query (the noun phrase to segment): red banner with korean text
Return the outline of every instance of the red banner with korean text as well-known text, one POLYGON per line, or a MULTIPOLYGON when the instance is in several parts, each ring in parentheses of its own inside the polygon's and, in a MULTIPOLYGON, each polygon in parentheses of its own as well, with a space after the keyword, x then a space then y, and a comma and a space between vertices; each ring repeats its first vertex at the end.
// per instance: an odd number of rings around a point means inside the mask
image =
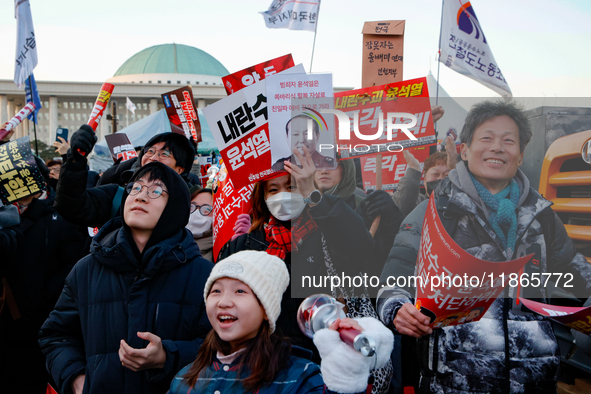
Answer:
POLYGON ((533 256, 533 253, 516 260, 494 262, 478 259, 461 248, 445 230, 437 212, 434 199, 434 193, 431 193, 423 224, 420 247, 416 270, 417 308, 430 319, 430 327, 439 328, 477 321, 481 318, 492 303, 504 290, 512 275, 516 275, 533 256))
POLYGON ((126 161, 136 157, 138 157, 136 152, 127 135, 123 133, 116 133, 114 134, 106 135, 105 140, 110 151, 112 157, 115 162, 120 159, 122 161, 126 161))
POLYGON ((95 132, 107 106, 111 96, 114 89, 114 85, 109 83, 104 83, 102 86, 91 113, 87 123, 95 132))
POLYGON ((214 211, 213 234, 214 243, 213 250, 213 256, 216 261, 222 247, 229 241, 234 234, 234 226, 239 214, 249 214, 251 209, 250 196, 255 185, 248 185, 235 190, 224 163, 220 170, 216 177, 217 181, 214 181, 214 211))
POLYGON ((30 145, 28 136, 11 141, 6 144, 0 145, 0 198, 3 205, 11 204, 20 199, 40 192, 46 189, 45 181, 35 161, 30 145))
MULTIPOLYGON (((388 153, 382 154, 382 190, 389 191, 396 190, 399 182, 406 173, 408 166, 403 158, 403 152, 399 153, 388 153)), ((376 190, 376 156, 364 156, 360 157, 361 162, 362 176, 364 190, 372 189, 376 190)), ((432 144, 428 145, 406 148, 420 163, 421 171, 424 165, 425 160, 429 157, 430 153, 436 145, 432 144)), ((424 173, 421 174, 421 185, 423 185, 424 179, 424 173)))
POLYGON ((267 118, 267 101, 264 82, 259 82, 204 108, 203 112, 210 127, 215 141, 228 171, 231 176, 235 187, 240 188, 254 182, 268 178, 273 172, 271 168, 271 156, 267 118))
POLYGON ((437 143, 431 113, 431 107, 427 85, 427 81, 424 77, 415 79, 355 90, 335 93, 335 109, 346 113, 349 117, 351 125, 349 138, 343 138, 340 129, 337 135, 337 143, 342 159, 374 154, 401 152, 402 148, 437 143), (416 126, 410 127, 412 119, 401 114, 410 114, 416 116, 416 126), (400 125, 410 125, 404 128, 417 139, 413 141, 400 127, 400 125))
MULTIPOLYGON (((543 316, 581 332, 587 335, 591 335, 591 306, 587 307, 569 307, 550 305, 522 298, 519 298, 520 302, 530 310, 543 316)), ((545 280, 542 276, 541 281, 545 280)))
POLYGON ((272 59, 222 77, 223 84, 227 94, 230 95, 244 88, 262 80, 269 76, 295 66, 294 65, 292 55, 288 54, 274 59, 272 59))
POLYGON ((197 142, 202 142, 201 131, 201 126, 194 104, 192 89, 189 85, 161 95, 170 123, 179 128, 171 127, 171 130, 180 134, 184 134, 187 139, 197 142), (180 133, 181 129, 184 133, 180 133))

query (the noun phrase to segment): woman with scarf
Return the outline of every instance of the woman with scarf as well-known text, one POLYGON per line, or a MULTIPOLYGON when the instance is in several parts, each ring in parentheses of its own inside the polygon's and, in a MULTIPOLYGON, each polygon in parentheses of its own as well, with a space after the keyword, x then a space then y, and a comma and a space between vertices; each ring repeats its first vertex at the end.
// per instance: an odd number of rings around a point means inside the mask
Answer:
MULTIPOLYGON (((519 169, 523 162, 524 150, 532 135, 528 120, 520 109, 513 103, 487 101, 475 105, 468 114, 461 135, 461 161, 432 193, 445 229, 458 245, 473 256, 488 261, 509 261, 534 252, 534 257, 524 268, 525 273, 573 273, 572 291, 578 298, 588 297, 591 284, 591 267, 582 255, 577 253, 561 221, 550 208, 551 203, 530 187, 528 179, 519 169)), ((420 393, 555 393, 558 367, 560 362, 558 345, 550 321, 525 310, 515 299, 521 296, 548 303, 552 296, 550 288, 540 287, 507 288, 479 321, 433 330, 428 326, 429 318, 418 311, 414 305, 415 288, 384 288, 380 290, 377 307, 382 321, 400 334, 417 338, 421 368, 420 393)), ((427 206, 427 200, 409 214, 396 238, 382 275, 382 283, 388 275, 414 275, 423 222, 427 206)))
MULTIPOLYGON (((302 284, 302 276, 323 277, 330 275, 339 275, 344 271, 349 277, 360 273, 352 271, 355 267, 364 266, 371 261, 371 252, 375 247, 375 242, 365 226, 364 220, 351 209, 342 198, 324 194, 317 190, 314 180, 316 169, 308 150, 304 147, 305 157, 295 149, 294 153, 302 164, 301 168, 290 162, 285 162, 285 169, 291 174, 256 183, 251 197, 252 211, 252 224, 249 232, 229 242, 220 253, 220 259, 243 250, 265 251, 284 260, 292 278, 292 284, 302 284)), ((282 299, 281 312, 277 322, 278 330, 295 345, 313 351, 313 361, 320 362, 314 343, 300 331, 296 320, 297 310, 303 298, 302 292, 312 289, 292 288, 291 282, 282 299), (295 298, 298 294, 302 294, 302 298, 295 298)), ((314 288, 313 293, 331 294, 345 303, 347 307, 347 317, 371 316, 370 303, 364 288, 336 288, 331 292, 330 280, 326 287, 314 288)), ((384 367, 374 371, 374 393, 387 393, 393 366, 389 363, 384 367)))

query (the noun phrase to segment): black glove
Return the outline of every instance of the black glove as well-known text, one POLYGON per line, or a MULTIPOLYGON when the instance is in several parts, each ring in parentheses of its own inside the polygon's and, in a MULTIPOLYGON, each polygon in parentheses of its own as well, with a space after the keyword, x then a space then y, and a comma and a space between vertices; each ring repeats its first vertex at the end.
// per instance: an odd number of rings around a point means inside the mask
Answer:
POLYGON ((70 148, 68 152, 68 157, 71 157, 75 160, 81 159, 87 156, 92 151, 94 146, 97 141, 97 137, 95 133, 92 128, 88 125, 83 125, 71 136, 70 143, 70 148))
POLYGON ((371 223, 378 215, 381 215, 381 220, 392 220, 398 213, 398 209, 390 195, 386 192, 382 190, 377 190, 367 196, 364 202, 364 211, 365 215, 371 223))

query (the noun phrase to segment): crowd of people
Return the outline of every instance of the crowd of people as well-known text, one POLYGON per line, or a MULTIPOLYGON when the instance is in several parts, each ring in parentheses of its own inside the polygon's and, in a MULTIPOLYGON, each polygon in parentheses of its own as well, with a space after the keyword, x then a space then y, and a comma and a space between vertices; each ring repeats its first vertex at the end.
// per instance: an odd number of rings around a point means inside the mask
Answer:
MULTIPOLYGON (((62 160, 35 161, 46 182, 45 190, 0 208, 0 290, 0 389, 7 393, 45 393, 48 382, 60 393, 384 393, 400 393, 407 386, 419 393, 555 393, 560 359, 557 341, 549 321, 514 305, 517 294, 507 288, 479 320, 435 329, 416 306, 415 287, 390 287, 386 278, 415 274, 428 198, 432 196, 447 233, 464 251, 485 261, 512 261, 523 251, 534 250, 538 272, 572 272, 577 288, 590 292, 591 266, 576 250, 559 218, 520 170, 524 150, 532 135, 528 121, 516 104, 489 100, 471 108, 460 136, 461 148, 458 156, 453 138, 448 138, 443 151, 433 153, 422 166, 406 149, 402 155, 408 167, 395 192, 360 190, 355 161, 338 158, 329 167, 319 167, 315 151, 304 145, 293 150, 293 158, 282 159, 280 176, 255 183, 251 196, 252 211, 240 216, 234 227, 235 236, 213 256, 214 191, 194 174, 195 144, 176 132, 157 134, 142 147, 137 158, 117 163, 100 175, 90 170, 84 152, 92 152, 97 136, 85 124, 67 140, 54 144, 62 160), (345 316, 309 338, 300 329, 296 315, 303 298, 293 295, 293 277, 338 275, 353 266, 353 272, 380 277, 382 286, 376 299, 371 297, 366 287, 343 284, 320 289, 343 304, 345 316), (376 354, 368 358, 341 341, 338 330, 356 329, 376 340, 376 354), (92 237, 88 227, 100 229, 92 237)), ((543 288, 531 298, 548 303, 553 296, 543 288)), ((433 115, 442 116, 442 108, 434 108, 433 115)))

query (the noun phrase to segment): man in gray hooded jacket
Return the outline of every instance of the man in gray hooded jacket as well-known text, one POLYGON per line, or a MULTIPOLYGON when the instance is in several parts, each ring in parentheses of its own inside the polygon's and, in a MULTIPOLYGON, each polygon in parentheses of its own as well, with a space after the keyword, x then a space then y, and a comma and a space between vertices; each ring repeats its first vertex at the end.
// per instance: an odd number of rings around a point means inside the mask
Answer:
MULTIPOLYGON (((518 168, 523 160, 523 151, 532 134, 527 119, 515 105, 502 102, 484 102, 475 106, 468 115, 462 134, 462 160, 434 192, 436 207, 447 231, 457 244, 473 256, 490 261, 508 261, 534 252, 534 257, 524 268, 524 273, 572 273, 572 291, 579 298, 588 298, 591 281, 591 267, 582 255, 577 253, 560 219, 548 208, 551 204, 530 187, 528 179, 518 168)), ((550 321, 529 312, 515 301, 519 297, 533 298, 548 303, 552 295, 549 287, 541 287, 507 288, 479 321, 433 330, 428 325, 429 319, 414 307, 415 288, 383 287, 378 297, 378 312, 382 321, 398 333, 417 338, 421 369, 420 393, 555 393, 558 367, 560 363, 558 345, 550 321)), ((423 222, 428 202, 424 201, 403 222, 380 279, 385 284, 388 276, 414 276, 423 222)))

